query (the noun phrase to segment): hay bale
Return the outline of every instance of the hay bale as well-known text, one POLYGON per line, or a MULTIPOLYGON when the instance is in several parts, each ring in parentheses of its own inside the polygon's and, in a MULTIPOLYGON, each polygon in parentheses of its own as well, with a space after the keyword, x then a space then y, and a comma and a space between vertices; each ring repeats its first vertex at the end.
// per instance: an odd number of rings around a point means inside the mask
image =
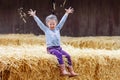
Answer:
MULTIPOLYGON (((116 49, 114 50, 120 49, 120 44, 119 46, 120 42, 120 38, 119 36, 115 36, 109 37, 106 36, 102 37, 62 37, 62 43, 66 45, 70 45, 73 46, 77 48, 86 48, 101 49, 113 50, 116 49)), ((4 35, 0 35, 0 45, 4 46, 11 45, 17 46, 24 45, 45 45, 45 36, 42 35, 36 36, 32 34, 25 34, 27 35, 23 34, 8 34, 10 35, 5 34, 4 35)))
POLYGON ((31 35, 15 34, 10 34, 8 35, 0 35, 0 76, 2 76, 2 80, 120 80, 120 73, 119 75, 120 69, 120 47, 119 43, 120 38, 118 37, 88 37, 82 38, 84 37, 78 38, 66 37, 62 37, 63 44, 62 45, 63 49, 68 52, 71 56, 73 65, 75 71, 81 75, 71 78, 67 77, 69 76, 61 77, 59 72, 58 63, 56 57, 47 53, 46 51, 45 38, 44 36, 37 36, 30 34, 31 35))
POLYGON ((0 45, 4 46, 11 45, 18 46, 26 44, 27 46, 27 44, 30 45, 45 45, 45 37, 41 35, 40 36, 36 36, 32 34, 25 34, 27 35, 23 34, 7 34, 9 35, 5 34, 4 35, 0 35, 0 45))
POLYGON ((85 37, 71 38, 67 38, 69 39, 65 38, 65 41, 63 37, 63 43, 67 45, 71 45, 77 48, 86 48, 101 49, 113 50, 116 49, 114 50, 120 49, 120 44, 119 46, 120 42, 120 37, 119 36, 109 37, 105 36, 107 37, 103 36, 105 37, 85 37))
POLYGON ((120 50, 111 50, 85 49, 76 48, 72 46, 68 45, 62 45, 63 49, 69 52, 72 58, 74 70, 80 74, 81 75, 73 78, 65 77, 61 77, 59 72, 58 63, 56 57, 52 55, 47 54, 45 47, 46 46, 30 45, 23 45, 25 46, 20 46, 16 47, 12 46, 0 46, 0 51, 1 49, 0 56, 0 63, 1 63, 0 67, 0 71, 2 71, 3 80, 113 80, 114 77, 114 80, 120 80, 120 74, 118 73, 120 70, 120 50))

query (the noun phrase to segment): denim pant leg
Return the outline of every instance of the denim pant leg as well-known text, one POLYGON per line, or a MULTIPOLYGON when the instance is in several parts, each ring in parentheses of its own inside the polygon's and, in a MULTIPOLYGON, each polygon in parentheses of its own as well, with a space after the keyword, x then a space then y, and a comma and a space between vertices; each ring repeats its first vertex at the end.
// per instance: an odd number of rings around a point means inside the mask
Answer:
POLYGON ((56 56, 58 61, 60 65, 63 64, 64 64, 64 62, 62 56, 62 55, 59 50, 52 48, 54 49, 47 49, 47 51, 51 54, 56 56))
POLYGON ((71 58, 69 54, 63 50, 61 49, 63 48, 59 49, 60 53, 62 53, 63 56, 64 54, 67 59, 68 63, 68 65, 70 65, 71 67, 72 63, 71 58))

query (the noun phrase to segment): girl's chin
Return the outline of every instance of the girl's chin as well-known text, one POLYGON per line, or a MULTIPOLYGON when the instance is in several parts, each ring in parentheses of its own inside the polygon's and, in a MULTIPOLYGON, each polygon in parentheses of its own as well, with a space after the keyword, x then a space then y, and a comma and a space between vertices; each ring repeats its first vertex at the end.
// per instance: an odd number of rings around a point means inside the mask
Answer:
POLYGON ((51 28, 49 29, 54 30, 56 28, 51 28))

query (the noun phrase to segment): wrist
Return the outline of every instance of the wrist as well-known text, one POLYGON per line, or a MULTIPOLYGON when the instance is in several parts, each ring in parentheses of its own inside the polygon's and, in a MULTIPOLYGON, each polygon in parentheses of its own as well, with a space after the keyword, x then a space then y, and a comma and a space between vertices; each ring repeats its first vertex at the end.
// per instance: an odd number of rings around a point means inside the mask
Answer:
POLYGON ((64 14, 68 15, 70 13, 67 12, 64 14))
POLYGON ((32 15, 30 16, 35 17, 37 15, 32 15))

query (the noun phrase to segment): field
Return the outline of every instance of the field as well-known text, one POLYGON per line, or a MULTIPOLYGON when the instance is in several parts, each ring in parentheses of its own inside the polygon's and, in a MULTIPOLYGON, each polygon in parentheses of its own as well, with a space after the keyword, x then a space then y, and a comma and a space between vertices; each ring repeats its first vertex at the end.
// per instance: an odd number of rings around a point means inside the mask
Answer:
POLYGON ((105 36, 95 37, 62 37, 61 40, 62 41, 61 45, 65 51, 67 51, 71 56, 73 64, 74 69, 78 74, 79 72, 79 76, 70 78, 66 76, 67 77, 61 77, 59 72, 58 63, 56 57, 52 55, 48 54, 47 55, 46 48, 45 39, 44 35, 34 36, 36 35, 30 34, 8 34, 4 35, 0 35, 0 74, 1 78, 0 80, 120 80, 120 37, 118 36, 113 36, 109 37, 105 36))

